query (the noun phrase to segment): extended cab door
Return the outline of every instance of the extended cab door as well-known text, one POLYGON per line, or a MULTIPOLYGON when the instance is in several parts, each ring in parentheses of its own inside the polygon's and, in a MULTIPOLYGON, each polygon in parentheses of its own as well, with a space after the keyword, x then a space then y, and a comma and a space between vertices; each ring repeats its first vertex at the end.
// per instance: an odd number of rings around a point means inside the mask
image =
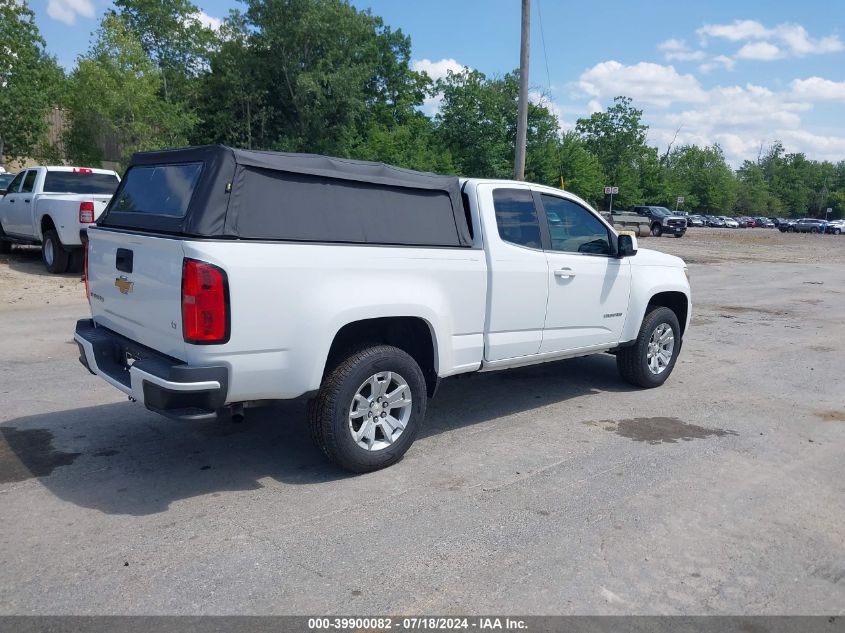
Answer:
POLYGON ((615 345, 619 340, 627 311, 631 284, 631 272, 629 260, 613 257, 615 234, 591 211, 571 199, 536 190, 535 195, 541 205, 549 231, 549 245, 547 249, 549 294, 540 353, 568 351, 598 345, 615 345))
POLYGON ((530 189, 527 185, 513 184, 502 185, 480 184, 477 190, 484 234, 486 256, 488 260, 488 303, 485 345, 485 361, 493 361, 537 354, 541 344, 548 291, 548 267, 542 245, 539 215, 530 189))

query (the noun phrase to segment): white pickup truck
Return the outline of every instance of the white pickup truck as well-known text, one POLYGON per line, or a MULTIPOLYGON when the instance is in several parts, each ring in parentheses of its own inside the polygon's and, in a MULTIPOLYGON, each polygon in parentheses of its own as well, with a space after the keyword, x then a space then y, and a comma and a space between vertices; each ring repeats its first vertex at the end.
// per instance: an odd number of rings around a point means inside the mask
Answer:
POLYGON ((221 410, 241 419, 245 407, 304 396, 309 399, 309 422, 316 442, 331 460, 351 471, 366 472, 395 463, 412 444, 440 379, 469 372, 498 370, 597 353, 615 353, 622 378, 642 387, 660 386, 673 371, 690 318, 690 288, 682 259, 638 248, 634 237, 618 234, 592 208, 571 193, 523 182, 442 177, 370 163, 305 155, 247 151, 212 146, 136 154, 105 213, 89 232, 86 273, 92 317, 78 322, 75 334, 84 366, 151 410, 178 419, 214 419, 221 410))
POLYGON ((40 244, 45 265, 50 273, 63 273, 70 269, 79 273, 83 267, 83 253, 80 232, 99 217, 119 183, 119 177, 114 171, 86 168, 59 166, 41 166, 22 170, 9 185, 6 194, 0 198, 0 253, 9 253, 13 243, 40 244))

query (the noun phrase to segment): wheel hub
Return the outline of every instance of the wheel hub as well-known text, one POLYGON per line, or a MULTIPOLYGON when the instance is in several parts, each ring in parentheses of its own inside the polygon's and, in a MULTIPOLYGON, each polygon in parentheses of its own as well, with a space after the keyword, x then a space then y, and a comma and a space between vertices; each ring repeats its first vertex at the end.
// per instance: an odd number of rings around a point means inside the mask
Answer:
POLYGON ((649 369, 653 374, 658 375, 666 371, 672 359, 674 351, 674 333, 671 327, 668 323, 661 323, 656 327, 651 336, 647 348, 647 362, 649 369))
POLYGON ((353 439, 361 448, 370 451, 381 450, 390 446, 401 436, 410 418, 412 411, 412 399, 410 387, 402 376, 394 372, 379 372, 369 377, 358 389, 353 397, 349 411, 349 429, 353 439))

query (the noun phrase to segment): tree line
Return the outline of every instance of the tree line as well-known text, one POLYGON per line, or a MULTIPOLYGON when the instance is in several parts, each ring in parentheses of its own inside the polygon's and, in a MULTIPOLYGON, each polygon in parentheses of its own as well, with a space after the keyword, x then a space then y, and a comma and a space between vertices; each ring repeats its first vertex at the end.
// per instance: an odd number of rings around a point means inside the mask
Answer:
MULTIPOLYGON (((218 28, 210 28, 190 0, 115 0, 73 70, 66 73, 49 54, 26 0, 0 0, 0 159, 27 157, 95 165, 103 161, 102 137, 106 132, 118 141, 124 165, 134 151, 207 143, 222 143, 247 148, 316 153, 380 161, 415 169, 477 177, 508 178, 512 173, 517 116, 518 70, 495 78, 469 68, 436 81, 411 67, 411 38, 367 10, 358 10, 345 0, 243 0, 242 10, 233 10, 218 28), (57 106, 67 113, 61 151, 46 140, 46 113, 57 106), (425 99, 438 99, 439 109, 433 117, 422 112, 425 99)), ((788 153, 778 141, 733 171, 719 146, 679 145, 661 151, 648 144, 643 114, 628 97, 620 96, 605 110, 577 120, 573 130, 562 132, 558 119, 543 102, 529 104, 526 180, 569 189, 600 208, 605 206, 604 186, 619 186, 614 208, 653 203, 675 208, 678 195, 684 197, 683 209, 691 212, 783 216, 824 215, 826 208, 845 216, 845 162, 812 161, 800 153, 788 153)))

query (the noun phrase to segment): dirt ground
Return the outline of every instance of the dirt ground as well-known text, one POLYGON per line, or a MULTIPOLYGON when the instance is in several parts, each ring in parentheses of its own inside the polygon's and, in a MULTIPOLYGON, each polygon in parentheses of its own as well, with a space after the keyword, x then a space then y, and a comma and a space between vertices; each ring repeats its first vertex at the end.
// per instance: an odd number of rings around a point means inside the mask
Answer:
POLYGON ((403 461, 383 471, 355 477, 331 467, 309 440, 302 401, 250 412, 244 423, 175 423, 147 411, 80 366, 72 336, 75 320, 89 315, 80 275, 47 276, 34 248, 0 256, 0 614, 28 614, 646 614, 843 615, 845 602, 845 236, 796 235, 761 229, 691 229, 684 238, 644 238, 639 245, 682 256, 690 265, 694 316, 673 375, 659 390, 636 390, 619 379, 613 357, 606 355, 446 380, 430 404, 422 433, 403 461))

